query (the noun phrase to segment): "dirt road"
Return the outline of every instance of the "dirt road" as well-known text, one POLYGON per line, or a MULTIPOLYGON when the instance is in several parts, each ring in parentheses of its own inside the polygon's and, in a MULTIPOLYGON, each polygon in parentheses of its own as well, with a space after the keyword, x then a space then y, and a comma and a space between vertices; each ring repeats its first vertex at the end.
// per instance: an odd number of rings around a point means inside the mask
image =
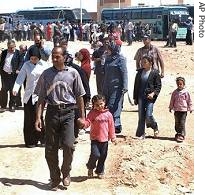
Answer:
MULTIPOLYGON (((129 104, 127 96, 125 94, 124 108, 122 114, 123 132, 117 137, 118 143, 116 146, 110 143, 108 157, 106 161, 105 178, 101 180, 97 178, 87 178, 87 171, 85 165, 89 157, 90 147, 89 134, 87 133, 79 136, 79 142, 76 146, 71 175, 73 180, 67 190, 61 186, 57 192, 48 191, 49 175, 49 171, 44 156, 44 148, 40 147, 32 148, 25 148, 23 144, 23 135, 22 131, 23 119, 23 110, 17 110, 14 114, 8 111, 0 114, 0 194, 7 195, 55 194, 71 194, 75 195, 79 194, 92 195, 97 194, 104 195, 124 195, 128 194, 133 195, 137 194, 142 195, 168 195, 193 194, 194 174, 194 115, 188 113, 186 128, 187 133, 185 142, 180 144, 175 142, 173 138, 175 134, 174 129, 174 121, 173 114, 169 113, 168 108, 171 93, 176 87, 175 80, 176 76, 184 76, 186 79, 186 85, 190 92, 193 99, 194 91, 194 57, 193 46, 189 46, 182 42, 177 42, 177 48, 163 48, 164 42, 152 42, 160 48, 165 62, 165 76, 162 80, 163 87, 154 109, 154 115, 159 125, 160 134, 157 139, 153 139, 153 132, 149 129, 146 130, 146 139, 142 141, 134 138, 137 124, 137 107, 129 104)), ((132 98, 133 83, 135 72, 135 62, 133 58, 137 48, 142 46, 141 42, 129 46, 123 45, 122 52, 127 56, 129 76, 129 93, 132 98)), ((83 47, 90 48, 88 43, 75 42, 77 43, 70 43, 70 49, 76 51, 83 47)), ((95 93, 95 77, 92 73, 91 81, 91 90, 93 96, 95 93)))

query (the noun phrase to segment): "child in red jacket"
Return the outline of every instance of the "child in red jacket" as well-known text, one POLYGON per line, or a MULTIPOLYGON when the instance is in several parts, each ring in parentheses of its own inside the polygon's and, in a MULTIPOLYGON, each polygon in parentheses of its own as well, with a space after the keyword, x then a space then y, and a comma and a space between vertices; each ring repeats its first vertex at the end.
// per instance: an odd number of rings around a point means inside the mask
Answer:
POLYGON ((88 169, 88 176, 91 177, 93 176, 93 172, 94 168, 96 168, 95 172, 101 180, 104 176, 104 166, 108 151, 108 141, 110 140, 115 143, 116 143, 116 139, 113 116, 109 111, 109 110, 105 108, 105 100, 104 96, 100 95, 95 95, 92 99, 92 103, 93 107, 88 114, 86 120, 78 119, 78 124, 84 128, 89 128, 87 127, 91 126, 90 132, 91 146, 91 153, 87 164, 86 165, 88 169))

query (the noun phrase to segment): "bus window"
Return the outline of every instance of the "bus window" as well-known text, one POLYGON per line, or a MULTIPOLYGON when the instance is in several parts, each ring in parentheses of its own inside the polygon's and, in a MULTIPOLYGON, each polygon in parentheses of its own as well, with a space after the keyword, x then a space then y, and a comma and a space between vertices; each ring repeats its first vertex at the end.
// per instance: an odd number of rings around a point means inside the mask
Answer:
POLYGON ((63 12, 65 20, 72 21, 74 21, 75 17, 74 19, 74 13, 73 15, 72 11, 64 10, 63 12))
MULTIPOLYGON (((82 21, 85 22, 90 22, 91 20, 91 18, 87 11, 84 9, 82 9, 82 21)), ((81 19, 80 14, 80 12, 81 14, 80 9, 76 8, 77 9, 72 9, 71 13, 75 15, 74 16, 75 20, 80 20, 81 19)), ((69 12, 70 14, 69 10, 64 10, 64 12, 69 12)))
POLYGON ((136 10, 132 10, 132 19, 134 20, 143 18, 141 16, 141 9, 134 9, 136 10))
POLYGON ((112 18, 114 20, 122 20, 122 14, 121 10, 117 10, 117 11, 113 13, 112 18))
POLYGON ((126 19, 131 20, 132 16, 131 15, 131 10, 124 10, 123 13, 123 19, 126 19))
POLYGON ((153 19, 159 18, 162 18, 162 14, 162 10, 157 9, 153 9, 152 16, 153 19), (160 16, 161 16, 161 17, 160 17, 160 16))
POLYGON ((103 11, 102 12, 102 20, 106 21, 107 19, 107 21, 112 20, 113 16, 112 15, 112 11, 110 10, 105 10, 103 11))
POLYGON ((152 10, 154 9, 149 8, 151 9, 146 9, 142 10, 142 18, 145 19, 152 19, 153 18, 152 14, 152 10))

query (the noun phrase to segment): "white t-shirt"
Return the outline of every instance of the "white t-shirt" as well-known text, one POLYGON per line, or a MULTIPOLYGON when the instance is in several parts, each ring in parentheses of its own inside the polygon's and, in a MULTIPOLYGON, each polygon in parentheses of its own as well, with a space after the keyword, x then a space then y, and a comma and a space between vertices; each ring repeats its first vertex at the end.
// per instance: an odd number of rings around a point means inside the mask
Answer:
POLYGON ((14 53, 10 53, 8 52, 5 59, 5 63, 3 69, 4 71, 8 73, 12 73, 12 70, 11 61, 14 55, 14 53))

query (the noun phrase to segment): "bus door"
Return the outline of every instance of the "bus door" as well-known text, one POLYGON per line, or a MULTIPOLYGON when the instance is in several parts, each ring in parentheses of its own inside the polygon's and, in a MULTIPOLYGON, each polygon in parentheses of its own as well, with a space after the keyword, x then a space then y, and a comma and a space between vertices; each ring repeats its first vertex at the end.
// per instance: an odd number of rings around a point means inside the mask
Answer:
POLYGON ((168 34, 169 28, 168 30, 169 22, 169 17, 166 13, 166 15, 163 15, 163 39, 166 39, 168 34))

